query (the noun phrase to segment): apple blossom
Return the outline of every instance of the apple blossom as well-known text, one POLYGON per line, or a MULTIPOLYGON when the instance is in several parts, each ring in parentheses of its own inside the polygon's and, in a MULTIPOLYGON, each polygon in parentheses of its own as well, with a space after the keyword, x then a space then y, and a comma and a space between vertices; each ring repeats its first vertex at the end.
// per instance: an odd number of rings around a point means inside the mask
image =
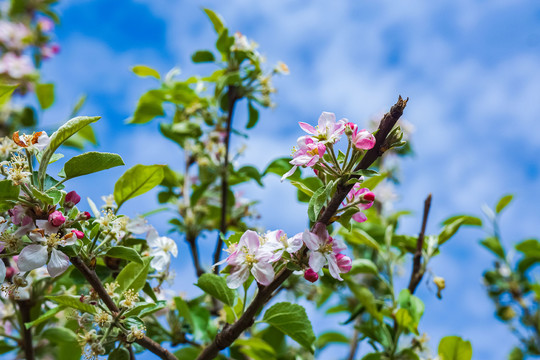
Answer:
POLYGON ((344 273, 338 264, 338 260, 336 256, 342 251, 346 249, 346 247, 340 240, 330 237, 324 224, 318 223, 315 229, 315 233, 305 230, 303 234, 303 240, 309 250, 309 266, 314 272, 319 272, 327 263, 331 276, 338 280, 344 280, 340 277, 340 273, 344 273))
POLYGON ((326 150, 326 148, 324 144, 320 142, 315 142, 311 137, 307 136, 303 136, 297 139, 298 148, 293 148, 293 159, 289 163, 294 167, 282 176, 281 181, 282 181, 293 174, 299 166, 307 166, 311 167, 318 163, 323 156, 326 150))
MULTIPOLYGON (((373 204, 375 196, 368 188, 361 188, 361 183, 356 183, 347 195, 347 202, 343 204, 353 204, 357 205, 360 210, 366 210, 370 208, 373 204)), ((360 211, 352 216, 353 220, 360 223, 367 220, 365 214, 360 211)))
POLYGON ((55 211, 51 213, 48 218, 49 223, 55 227, 59 227, 64 224, 66 219, 65 218, 63 214, 59 211, 55 211))
POLYGON ((76 205, 80 202, 81 198, 75 191, 71 191, 67 193, 65 197, 64 207, 72 208, 72 207, 76 205))
POLYGON ((312 282, 313 283, 317 281, 319 277, 317 273, 318 272, 316 272, 310 268, 308 268, 304 273, 304 278, 308 281, 312 282))
POLYGON ((22 50, 25 46, 25 41, 31 37, 31 32, 29 28, 25 25, 21 23, 14 23, 7 21, 0 21, 0 43, 9 49, 22 50))
POLYGON ((327 112, 323 112, 319 118, 318 122, 318 126, 314 127, 313 126, 303 122, 299 122, 300 127, 309 134, 315 139, 324 144, 328 143, 332 144, 339 140, 345 129, 345 121, 342 119, 336 122, 336 118, 334 113, 327 112))
POLYGON ((268 285, 274 280, 274 270, 271 262, 274 255, 270 249, 265 247, 261 242, 261 237, 255 232, 251 230, 247 230, 242 236, 236 248, 226 260, 227 264, 231 267, 231 271, 226 280, 229 288, 235 289, 242 285, 248 278, 251 271, 256 281, 263 285, 268 285))
POLYGON ((270 232, 265 235, 266 241, 264 244, 265 247, 273 252, 273 256, 271 262, 279 260, 282 256, 283 252, 287 252, 293 254, 297 252, 301 248, 303 244, 302 237, 302 233, 297 234, 289 239, 286 233, 282 230, 276 230, 270 232))
POLYGON ((176 258, 178 254, 178 249, 176 243, 171 239, 167 237, 160 237, 157 232, 153 227, 148 233, 146 238, 148 245, 150 248, 150 256, 154 256, 151 262, 151 266, 159 272, 164 271, 168 268, 171 260, 171 254, 176 258))
POLYGON ((30 150, 37 149, 35 150, 42 151, 48 145, 50 141, 49 137, 45 131, 41 131, 34 133, 30 135, 24 134, 19 135, 19 130, 13 134, 13 141, 19 146, 23 148, 30 150))
POLYGON ((15 79, 20 79, 34 72, 35 69, 31 59, 26 55, 17 55, 13 53, 6 53, 0 60, 0 73, 5 73, 11 77, 15 79))

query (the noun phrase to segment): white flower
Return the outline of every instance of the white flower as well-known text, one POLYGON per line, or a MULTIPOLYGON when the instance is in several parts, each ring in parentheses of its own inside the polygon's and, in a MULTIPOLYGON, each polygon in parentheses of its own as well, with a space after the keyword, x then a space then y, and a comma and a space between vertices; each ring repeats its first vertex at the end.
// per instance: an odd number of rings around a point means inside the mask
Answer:
POLYGON ((167 269, 170 263, 171 259, 171 254, 176 258, 178 254, 178 249, 176 243, 171 238, 165 237, 160 237, 157 232, 153 227, 148 233, 146 240, 148 245, 150 248, 150 256, 154 256, 151 262, 151 266, 159 272, 163 271, 167 269))
POLYGON ((141 216, 136 217, 138 218, 133 219, 129 219, 128 224, 127 222, 126 228, 130 233, 137 234, 141 234, 150 231, 152 228, 152 226, 148 224, 145 218, 141 216))
POLYGON ((6 21, 0 21, 0 42, 8 48, 18 50, 22 50, 25 46, 25 40, 31 36, 30 29, 25 25, 21 23, 13 23, 6 21))
POLYGON ((7 53, 0 60, 0 73, 7 73, 11 77, 15 79, 19 79, 34 72, 34 67, 32 61, 29 56, 25 55, 18 55, 11 53, 7 53))
POLYGON ((263 245, 263 247, 273 252, 274 254, 272 257, 271 262, 277 261, 281 258, 284 251, 293 254, 297 252, 302 247, 303 243, 302 237, 302 233, 297 234, 291 238, 288 238, 286 233, 282 230, 274 230, 276 231, 268 232, 265 237, 267 241, 263 245))

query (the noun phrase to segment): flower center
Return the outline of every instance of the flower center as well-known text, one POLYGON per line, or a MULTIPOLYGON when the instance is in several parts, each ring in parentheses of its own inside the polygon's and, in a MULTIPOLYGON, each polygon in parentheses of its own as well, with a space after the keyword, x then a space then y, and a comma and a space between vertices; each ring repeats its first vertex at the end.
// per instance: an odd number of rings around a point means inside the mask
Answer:
POLYGON ((246 254, 245 258, 245 262, 250 266, 251 266, 256 263, 257 263, 257 260, 256 260, 254 255, 250 254, 246 254))

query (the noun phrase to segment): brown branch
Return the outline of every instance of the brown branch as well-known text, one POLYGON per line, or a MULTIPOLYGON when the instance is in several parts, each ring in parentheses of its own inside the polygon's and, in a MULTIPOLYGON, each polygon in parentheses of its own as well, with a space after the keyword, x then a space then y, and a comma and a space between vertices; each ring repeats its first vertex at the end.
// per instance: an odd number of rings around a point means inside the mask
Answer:
MULTIPOLYGON (((78 257, 73 257, 69 259, 73 265, 79 270, 101 299, 110 311, 114 313, 118 313, 119 309, 105 289, 101 281, 93 270, 92 270, 78 257)), ((134 341, 164 360, 178 360, 175 356, 156 342, 146 336, 141 339, 137 339, 134 341)))
MULTIPOLYGON (((356 354, 358 350, 359 336, 360 332, 359 332, 358 328, 355 326, 352 338, 351 339, 349 350, 349 354, 348 355, 347 360, 354 360, 356 356, 356 354)), ((357 319, 357 327, 361 324, 360 323, 357 319)))
MULTIPOLYGON (((247 328, 251 327, 254 322, 254 317, 259 311, 272 297, 275 290, 279 288, 284 281, 293 273, 285 268, 279 272, 272 283, 265 287, 260 287, 257 294, 242 316, 233 324, 224 328, 215 338, 211 344, 207 346, 197 358, 197 360, 210 360, 215 358, 220 351, 230 346, 247 328)), ((366 169, 384 152, 381 148, 387 136, 398 120, 401 116, 408 100, 403 100, 400 95, 397 103, 392 107, 389 113, 385 114, 379 126, 379 130, 376 135, 376 145, 367 152, 355 170, 366 169)), ((318 222, 328 225, 353 185, 348 186, 339 186, 330 201, 328 206, 320 216, 318 222)), ((310 231, 314 231, 316 224, 310 231)))
MULTIPOLYGON (((228 112, 227 116, 225 137, 224 141, 225 145, 225 153, 222 171, 221 196, 221 212, 220 231, 218 235, 214 256, 214 264, 218 263, 220 259, 223 245, 223 240, 221 235, 225 236, 227 229, 227 208, 228 184, 230 140, 231 130, 235 104, 238 99, 237 94, 237 87, 229 85, 228 90, 228 112)), ((214 273, 219 273, 219 266, 214 266, 214 273)))
POLYGON ((25 323, 31 322, 31 316, 30 312, 32 305, 31 300, 18 300, 17 303, 20 310, 21 316, 21 334, 23 337, 23 347, 25 354, 25 359, 29 360, 33 360, 35 359, 33 343, 32 338, 32 332, 31 328, 26 329, 25 323))
POLYGON ((189 245, 193 263, 194 269, 195 267, 197 277, 199 277, 206 272, 203 269, 200 264, 199 254, 197 242, 197 238, 192 236, 188 234, 186 234, 186 241, 189 245))
POLYGON ((413 295, 418 285, 421 281, 426 270, 422 268, 422 252, 424 244, 424 240, 428 217, 431 205, 432 196, 433 195, 429 194, 424 202, 423 219, 420 233, 417 240, 417 247, 413 259, 412 271, 408 288, 410 293, 413 295))

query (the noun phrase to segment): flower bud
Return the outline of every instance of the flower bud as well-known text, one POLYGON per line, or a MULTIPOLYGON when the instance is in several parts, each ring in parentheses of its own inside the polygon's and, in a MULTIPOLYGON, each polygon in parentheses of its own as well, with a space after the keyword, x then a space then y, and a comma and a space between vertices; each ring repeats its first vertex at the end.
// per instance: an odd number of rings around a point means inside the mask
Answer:
POLYGON ((440 300, 442 297, 441 292, 445 287, 445 279, 441 277, 436 276, 433 280, 434 283, 437 287, 437 296, 440 300))
POLYGON ((317 273, 313 270, 310 268, 304 272, 304 278, 308 281, 312 282, 313 283, 317 281, 319 277, 317 273))
POLYGON ((80 215, 79 216, 81 220, 87 220, 91 218, 91 214, 87 211, 80 213, 80 215))
POLYGON ((16 273, 17 272, 15 268, 11 266, 7 266, 9 267, 6 267, 6 274, 5 278, 8 280, 12 280, 11 279, 16 273))
POLYGON ((343 254, 340 253, 336 255, 337 263, 341 273, 347 273, 351 270, 352 266, 352 263, 351 258, 343 254))
POLYGON ((78 239, 83 239, 84 237, 84 232, 83 232, 79 230, 71 230, 72 234, 73 232, 77 238, 78 239))
POLYGON ((364 203, 371 203, 375 200, 375 196, 373 192, 369 191, 365 191, 367 192, 363 193, 360 200, 364 203))
POLYGON ((80 202, 81 198, 75 191, 70 191, 70 192, 66 194, 64 206, 68 208, 70 208, 74 206, 80 202))
POLYGON ((59 211, 53 211, 49 216, 48 220, 50 224, 56 227, 60 226, 65 223, 65 218, 63 214, 59 211))

